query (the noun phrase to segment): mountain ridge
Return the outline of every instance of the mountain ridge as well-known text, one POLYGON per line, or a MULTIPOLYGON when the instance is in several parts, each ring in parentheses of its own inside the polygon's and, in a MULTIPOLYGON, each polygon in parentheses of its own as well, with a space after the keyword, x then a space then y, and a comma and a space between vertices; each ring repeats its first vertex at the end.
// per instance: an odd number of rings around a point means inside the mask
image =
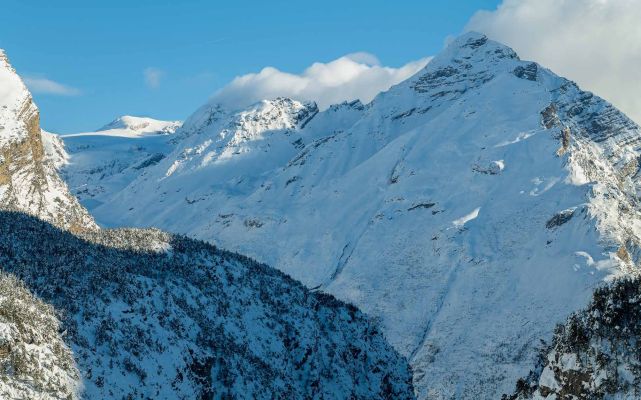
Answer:
MULTIPOLYGON (((380 332, 355 307, 341 302, 326 294, 308 292, 302 285, 276 270, 240 255, 224 251, 207 244, 156 230, 123 229, 90 231, 77 236, 22 213, 0 212, 0 258, 4 273, 12 274, 54 307, 83 378, 67 391, 74 398, 100 398, 145 397, 186 399, 225 396, 237 398, 394 398, 413 399, 411 376, 406 362, 389 346, 380 332)), ((48 398, 67 398, 53 393, 48 398)), ((53 383, 46 381, 45 390, 53 383)))

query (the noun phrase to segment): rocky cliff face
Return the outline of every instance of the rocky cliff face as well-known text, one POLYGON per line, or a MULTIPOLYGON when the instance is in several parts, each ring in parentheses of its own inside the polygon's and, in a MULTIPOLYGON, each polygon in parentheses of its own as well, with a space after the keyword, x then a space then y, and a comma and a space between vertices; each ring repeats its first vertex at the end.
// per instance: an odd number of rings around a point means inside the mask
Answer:
POLYGON ((79 231, 96 228, 92 218, 70 193, 65 184, 59 177, 53 165, 46 156, 39 121, 39 112, 30 94, 10 64, 5 54, 0 49, 0 204, 2 208, 23 211, 74 231, 79 231))
POLYGON ((376 97, 370 104, 350 103, 312 114, 304 124, 285 123, 296 111, 310 107, 293 101, 266 101, 242 111, 228 111, 210 103, 194 114, 176 134, 175 149, 93 212, 99 220, 111 224, 155 225, 196 236, 252 256, 282 270, 308 285, 355 304, 378 319, 391 343, 411 361, 418 397, 433 399, 495 398, 509 392, 518 378, 526 375, 537 360, 540 340, 551 338, 556 325, 589 302, 593 289, 605 281, 638 270, 640 236, 639 127, 611 105, 534 62, 522 61, 513 50, 472 32, 457 39, 418 74, 376 97))

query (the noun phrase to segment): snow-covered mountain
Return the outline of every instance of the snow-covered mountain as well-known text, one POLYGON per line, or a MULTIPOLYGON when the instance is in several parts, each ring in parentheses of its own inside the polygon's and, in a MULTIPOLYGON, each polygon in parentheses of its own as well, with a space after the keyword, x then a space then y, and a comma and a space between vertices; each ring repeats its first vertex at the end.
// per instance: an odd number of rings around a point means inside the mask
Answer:
MULTIPOLYGON (((312 292, 283 273, 243 256, 218 249, 210 244, 154 230, 125 229, 111 230, 98 229, 87 212, 69 192, 55 170, 74 163, 58 136, 39 131, 37 110, 27 90, 0 52, 0 155, 0 345, 0 398, 5 399, 242 399, 346 399, 414 399, 409 363, 386 340, 379 327, 356 308, 324 293, 312 292)), ((115 127, 101 137, 113 137, 113 130, 135 129, 115 127)))
POLYGON ((135 137, 148 135, 167 134, 173 133, 182 125, 182 121, 162 121, 146 117, 126 116, 121 116, 101 128, 96 132, 89 133, 91 134, 101 133, 110 136, 120 136, 135 137))
POLYGON ((163 121, 140 117, 124 116, 118 118, 97 131, 93 132, 79 133, 52 137, 60 142, 64 141, 64 145, 52 149, 51 153, 56 165, 74 195, 78 197, 81 203, 90 210, 105 202, 129 184, 147 168, 154 165, 164 158, 173 147, 171 143, 174 137, 173 133, 182 124, 178 121, 163 121))
POLYGON ((95 223, 84 208, 80 206, 76 198, 70 194, 65 184, 58 175, 51 159, 45 155, 45 149, 53 149, 52 136, 42 132, 39 123, 39 112, 29 92, 10 64, 4 52, 0 49, 0 208, 20 210, 52 222, 62 227, 74 230, 95 229, 95 223))
POLYGON ((316 106, 285 99, 267 100, 241 111, 226 110, 215 104, 204 105, 173 135, 173 150, 155 165, 143 169, 128 185, 91 211, 99 222, 109 225, 157 226, 191 235, 251 256, 276 267, 311 287, 351 302, 379 320, 390 342, 412 362, 415 387, 420 398, 439 399, 495 398, 513 391, 513 384, 536 366, 540 341, 551 339, 555 325, 587 304, 595 287, 620 275, 635 273, 640 254, 639 194, 639 127, 607 102, 537 64, 520 60, 513 50, 474 32, 461 36, 416 75, 376 97, 370 104, 344 103, 319 113, 316 106))

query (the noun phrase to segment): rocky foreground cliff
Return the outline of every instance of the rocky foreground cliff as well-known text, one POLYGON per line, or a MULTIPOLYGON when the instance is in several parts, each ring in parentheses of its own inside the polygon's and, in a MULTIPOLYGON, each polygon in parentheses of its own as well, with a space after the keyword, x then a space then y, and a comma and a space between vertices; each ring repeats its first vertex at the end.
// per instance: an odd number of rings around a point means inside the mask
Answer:
POLYGON ((0 207, 6 209, 19 210, 52 222, 57 225, 74 231, 78 231, 97 228, 92 218, 84 208, 80 206, 75 196, 71 195, 65 183, 60 179, 54 166, 45 155, 45 141, 49 139, 48 135, 43 136, 40 126, 38 109, 25 85, 11 66, 5 53, 0 49, 0 207))

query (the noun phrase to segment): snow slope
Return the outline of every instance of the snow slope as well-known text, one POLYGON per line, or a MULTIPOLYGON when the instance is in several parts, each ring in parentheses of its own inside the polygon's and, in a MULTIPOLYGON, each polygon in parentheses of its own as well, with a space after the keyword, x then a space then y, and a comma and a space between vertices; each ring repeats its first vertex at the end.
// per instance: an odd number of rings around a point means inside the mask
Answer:
POLYGON ((158 226, 195 236, 249 255, 276 267, 313 288, 326 291, 355 304, 380 321, 390 342, 413 363, 415 386, 420 398, 441 399, 493 398, 512 391, 515 380, 526 375, 536 362, 538 341, 551 337, 554 326, 570 313, 586 305, 595 286, 622 274, 633 273, 639 260, 639 127, 608 103, 537 64, 520 60, 513 50, 471 32, 459 38, 416 75, 376 97, 370 104, 341 104, 318 114, 314 105, 283 99, 262 102, 244 111, 229 111, 213 104, 204 105, 177 131, 174 151, 92 212, 106 225, 158 226))
POLYGON ((51 159, 45 155, 45 149, 52 149, 51 137, 41 131, 39 124, 39 112, 30 94, 10 64, 4 52, 0 49, 0 204, 3 208, 23 211, 50 221, 60 226, 74 230, 94 229, 96 224, 87 212, 69 192, 65 184, 58 175, 51 159))

